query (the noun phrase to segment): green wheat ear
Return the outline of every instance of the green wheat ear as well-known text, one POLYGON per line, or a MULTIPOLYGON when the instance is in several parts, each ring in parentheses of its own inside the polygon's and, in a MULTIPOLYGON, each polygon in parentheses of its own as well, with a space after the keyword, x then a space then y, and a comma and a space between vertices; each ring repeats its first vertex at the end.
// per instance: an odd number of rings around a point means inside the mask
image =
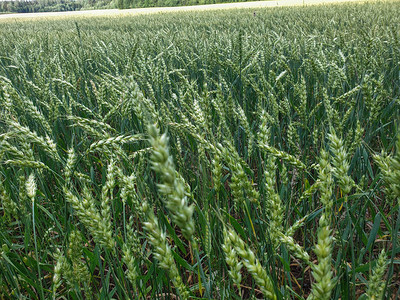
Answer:
POLYGON ((172 157, 169 153, 168 140, 166 133, 160 135, 158 128, 154 125, 150 125, 148 128, 148 132, 150 137, 150 142, 153 148, 151 159, 153 169, 160 174, 162 183, 158 185, 159 190, 166 198, 164 202, 170 213, 173 221, 181 228, 182 232, 186 239, 191 240, 195 229, 195 225, 193 219, 194 205, 188 205, 188 201, 185 190, 186 187, 182 177, 177 177, 175 168, 172 157))
POLYGON ((321 156, 319 164, 319 186, 321 194, 320 200, 324 209, 319 221, 319 226, 317 234, 318 239, 314 251, 318 259, 318 265, 312 265, 312 272, 315 282, 313 283, 311 292, 309 299, 313 299, 329 300, 332 292, 336 284, 332 270, 332 263, 333 241, 332 230, 330 227, 331 217, 333 202, 331 198, 332 196, 332 187, 331 166, 329 162, 329 156, 327 152, 321 150, 321 156))
POLYGON ((231 241, 229 237, 228 232, 226 228, 225 227, 223 232, 224 238, 224 243, 222 246, 222 248, 225 254, 225 260, 230 269, 229 271, 229 275, 234 283, 237 287, 239 291, 239 292, 241 296, 241 290, 240 286, 242 279, 241 270, 243 265, 239 260, 238 254, 237 253, 234 248, 234 246, 231 241))
POLYGON ((332 291, 336 284, 334 279, 331 265, 332 255, 332 242, 333 240, 332 235, 332 231, 327 223, 324 213, 320 219, 320 225, 318 231, 318 241, 314 251, 317 256, 318 260, 318 265, 312 265, 312 273, 315 280, 312 287, 312 292, 309 298, 314 300, 318 299, 325 300, 330 300, 332 291))
POLYGON ((334 131, 328 135, 330 142, 330 149, 333 155, 332 163, 333 167, 332 171, 338 181, 338 183, 345 196, 349 194, 351 190, 354 185, 354 181, 352 179, 348 174, 350 166, 348 154, 344 146, 344 142, 338 137, 334 131))
MULTIPOLYGON (((64 188, 64 192, 66 201, 70 203, 73 208, 75 213, 80 221, 84 224, 88 231, 92 234, 95 241, 101 245, 113 251, 115 243, 109 222, 109 218, 103 219, 101 214, 96 206, 96 202, 91 193, 85 186, 83 192, 83 197, 78 197, 71 193, 68 189, 64 188)), ((104 214, 107 210, 105 207, 103 200, 103 206, 102 213, 104 214)))
POLYGON ((189 299, 189 292, 184 284, 180 275, 174 259, 171 248, 167 241, 167 236, 165 232, 161 230, 157 219, 153 212, 147 203, 143 203, 143 210, 147 215, 147 221, 143 223, 143 225, 147 233, 147 238, 152 246, 153 248, 153 253, 155 257, 158 261, 161 268, 167 271, 175 287, 178 291, 182 299, 189 299))
POLYGON ((374 155, 374 159, 377 164, 381 170, 383 179, 386 184, 386 188, 389 193, 388 194, 398 201, 400 206, 400 135, 398 135, 396 143, 396 150, 395 154, 389 155, 385 154, 383 151, 381 155, 374 155))
POLYGON ((132 284, 135 290, 137 286, 136 281, 140 273, 139 267, 139 258, 141 251, 141 244, 137 233, 134 228, 134 222, 133 217, 130 217, 129 222, 126 226, 126 238, 125 242, 122 247, 123 254, 122 258, 127 268, 125 273, 127 278, 132 284))
POLYGON ((388 264, 387 257, 385 250, 382 250, 379 256, 375 267, 372 272, 372 276, 370 278, 368 285, 368 289, 366 293, 367 298, 371 300, 377 300, 384 299, 384 294, 383 296, 385 286, 384 275, 388 264))
POLYGON ((5 189, 5 188, 1 181, 1 177, 0 180, 0 197, 2 205, 4 210, 4 214, 9 218, 13 218, 17 219, 18 217, 18 206, 11 198, 5 189))
POLYGON ((261 265, 261 264, 253 252, 249 247, 245 245, 244 241, 240 238, 234 230, 230 229, 227 233, 227 237, 230 239, 230 243, 238 255, 242 260, 243 264, 251 275, 267 299, 276 300, 277 298, 275 293, 273 284, 265 269, 261 265))
POLYGON ((54 270, 53 281, 53 299, 55 299, 58 288, 62 285, 62 279, 64 279, 69 288, 72 289, 78 286, 80 290, 84 292, 86 299, 92 299, 91 279, 91 275, 87 265, 83 259, 83 242, 81 233, 76 230, 72 230, 69 236, 69 242, 66 254, 65 256, 58 248, 54 256, 56 263, 54 270))

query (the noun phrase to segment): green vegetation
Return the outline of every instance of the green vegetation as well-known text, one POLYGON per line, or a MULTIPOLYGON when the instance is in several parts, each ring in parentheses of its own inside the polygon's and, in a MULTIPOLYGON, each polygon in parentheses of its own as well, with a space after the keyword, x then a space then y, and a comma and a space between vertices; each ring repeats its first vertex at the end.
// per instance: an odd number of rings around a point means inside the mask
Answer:
POLYGON ((1 22, 0 31, 0 298, 63 299, 242 299, 386 299, 399 293, 400 161, 400 143, 398 128, 400 117, 400 2, 258 10, 242 10, 165 14, 120 18, 99 18, 1 22))
POLYGON ((121 9, 132 8, 155 7, 165 7, 182 6, 203 5, 207 4, 226 3, 238 2, 259 1, 257 0, 114 0, 117 7, 121 9))
MULTIPOLYGON (((46 0, 24 1, 13 1, 6 0, 0 2, 0 13, 22 13, 45 12, 70 11, 79 10, 84 7, 84 1, 76 1, 54 0, 46 0)), ((106 3, 101 3, 102 5, 93 6, 89 6, 94 8, 97 7, 102 7, 103 4, 109 4, 108 2, 106 3)))

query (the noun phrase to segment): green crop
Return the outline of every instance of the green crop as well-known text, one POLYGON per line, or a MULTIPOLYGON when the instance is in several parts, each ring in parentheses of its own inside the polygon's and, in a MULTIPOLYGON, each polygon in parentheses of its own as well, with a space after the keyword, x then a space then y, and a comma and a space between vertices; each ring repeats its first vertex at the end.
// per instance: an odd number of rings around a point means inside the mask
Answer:
POLYGON ((306 7, 242 10, 174 13, 116 18, 87 18, 0 22, 0 298, 60 299, 387 299, 399 293, 400 159, 400 1, 306 7))

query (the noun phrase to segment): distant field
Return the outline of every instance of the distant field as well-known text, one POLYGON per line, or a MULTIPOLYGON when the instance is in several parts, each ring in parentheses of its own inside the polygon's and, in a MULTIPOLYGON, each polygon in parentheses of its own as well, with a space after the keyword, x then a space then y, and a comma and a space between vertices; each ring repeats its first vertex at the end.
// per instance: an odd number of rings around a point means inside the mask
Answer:
POLYGON ((0 299, 349 299, 395 299, 400 292, 400 134, 400 1, 352 3, 334 5, 175 12, 139 16, 54 18, 26 19, 22 22, 8 19, 0 24, 0 299))
POLYGON ((277 7, 308 5, 313 5, 334 3, 353 2, 359 2, 372 1, 370 0, 281 0, 277 1, 266 1, 244 2, 231 3, 207 5, 188 6, 176 7, 143 8, 119 10, 120 9, 95 10, 79 11, 57 12, 36 13, 22 14, 16 14, 0 15, 0 19, 30 18, 55 17, 100 16, 117 16, 160 13, 171 12, 194 11, 216 10, 225 9, 246 8, 277 7))

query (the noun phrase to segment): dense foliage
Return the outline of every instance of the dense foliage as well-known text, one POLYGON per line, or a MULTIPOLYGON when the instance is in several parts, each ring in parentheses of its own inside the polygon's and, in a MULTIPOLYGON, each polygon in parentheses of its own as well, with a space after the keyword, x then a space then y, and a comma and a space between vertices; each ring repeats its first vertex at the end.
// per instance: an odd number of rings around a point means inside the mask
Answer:
POLYGON ((81 1, 49 0, 22 1, 10 1, 6 0, 0 2, 0 13, 22 13, 45 12, 67 11, 71 11, 80 10, 84 5, 81 1))
POLYGON ((258 0, 115 0, 116 6, 121 9, 130 8, 156 7, 163 7, 180 6, 203 5, 207 4, 226 3, 239 2, 256 1, 258 0))
POLYGON ((137 299, 177 298, 234 299, 246 298, 289 299, 386 299, 399 292, 400 162, 400 142, 397 138, 400 113, 400 2, 323 6, 252 11, 198 12, 104 19, 100 18, 1 22, 0 31, 0 298, 137 299))

